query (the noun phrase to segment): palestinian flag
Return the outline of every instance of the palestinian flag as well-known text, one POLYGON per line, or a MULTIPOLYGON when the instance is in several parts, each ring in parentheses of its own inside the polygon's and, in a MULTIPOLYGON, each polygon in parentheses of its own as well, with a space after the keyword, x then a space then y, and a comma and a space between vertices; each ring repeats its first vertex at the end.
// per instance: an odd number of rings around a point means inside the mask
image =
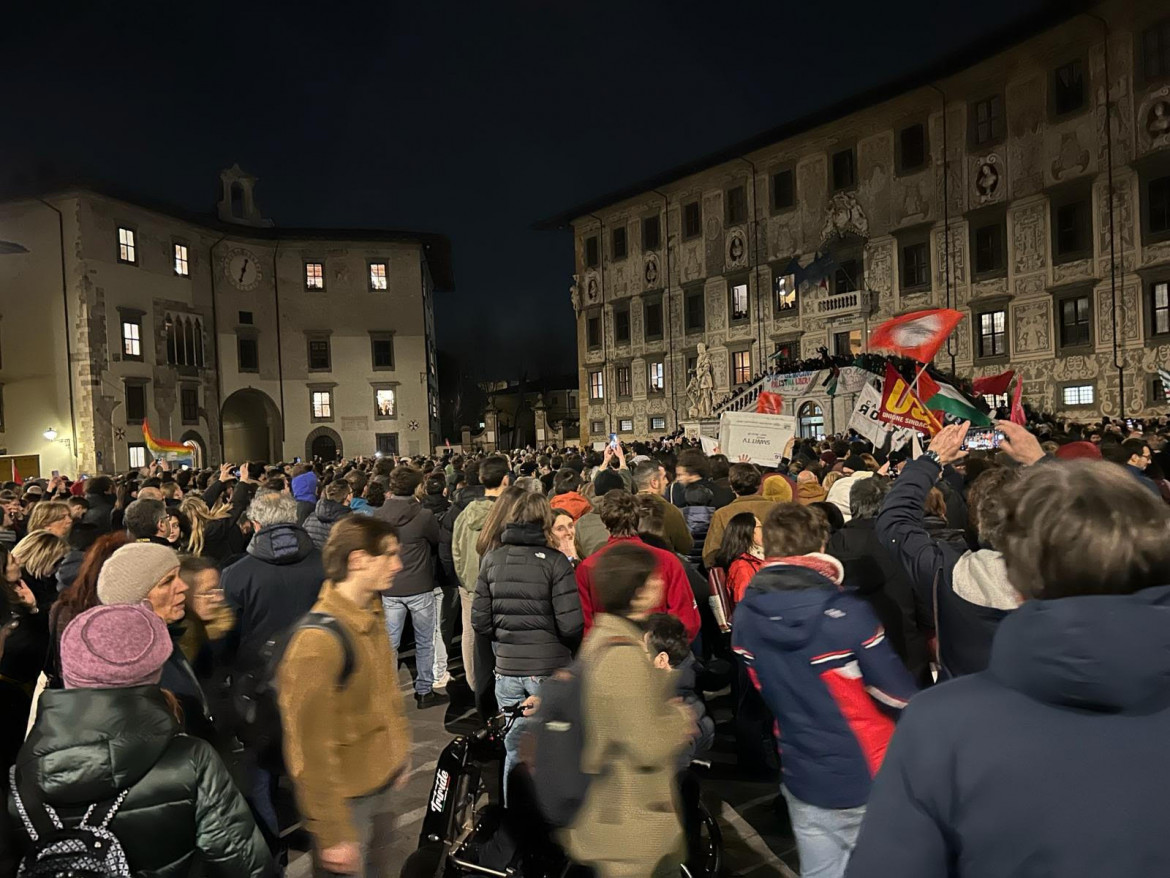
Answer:
POLYGON ((952 421, 968 421, 973 426, 991 426, 992 420, 982 412, 958 390, 951 385, 935 381, 924 370, 918 380, 917 387, 920 399, 929 410, 941 413, 952 421))
POLYGON ((1169 371, 1158 366, 1157 371, 1163 386, 1164 397, 1166 402, 1170 403, 1170 371, 1169 371))

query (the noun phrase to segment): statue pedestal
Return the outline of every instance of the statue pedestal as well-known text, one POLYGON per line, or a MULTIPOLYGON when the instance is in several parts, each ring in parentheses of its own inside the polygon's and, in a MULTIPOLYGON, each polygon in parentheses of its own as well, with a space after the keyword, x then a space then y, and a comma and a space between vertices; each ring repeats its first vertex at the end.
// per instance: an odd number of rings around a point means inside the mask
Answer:
POLYGON ((682 420, 679 425, 683 427, 685 437, 693 440, 703 436, 718 440, 720 420, 716 418, 705 418, 703 419, 682 420))

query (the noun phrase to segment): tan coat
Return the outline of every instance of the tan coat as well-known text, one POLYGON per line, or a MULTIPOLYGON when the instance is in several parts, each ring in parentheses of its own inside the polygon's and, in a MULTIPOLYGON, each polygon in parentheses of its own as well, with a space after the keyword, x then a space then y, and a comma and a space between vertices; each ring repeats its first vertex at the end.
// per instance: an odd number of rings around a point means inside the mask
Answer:
POLYGON ((353 671, 344 689, 336 686, 344 664, 344 650, 333 632, 309 628, 293 636, 279 668, 278 681, 286 763, 306 825, 320 849, 359 840, 358 828, 353 825, 347 800, 381 790, 406 766, 410 745, 410 731, 397 678, 397 662, 387 635, 381 604, 376 599, 363 609, 336 591, 327 581, 313 610, 337 617, 348 634, 356 656, 353 671))
POLYGON ((674 552, 685 555, 691 552, 693 545, 693 537, 690 532, 685 519, 679 508, 675 506, 660 495, 652 492, 639 492, 638 497, 647 496, 652 497, 663 511, 665 538, 672 547, 674 552))
POLYGON ((719 509, 713 514, 710 526, 703 547, 702 556, 704 564, 709 568, 716 566, 718 556, 727 524, 735 515, 746 512, 752 512, 762 523, 777 503, 766 499, 761 495, 737 496, 729 505, 719 509))
POLYGON ((675 675, 654 668, 642 644, 642 632, 630 621, 608 614, 598 614, 581 650, 583 666, 583 715, 588 719, 582 763, 583 771, 595 775, 576 821, 565 833, 566 848, 575 860, 595 866, 604 876, 649 876, 662 858, 674 854, 682 860, 685 846, 676 793, 677 758, 689 740, 693 727, 670 701, 675 695, 675 675), (638 646, 611 646, 606 643, 615 637, 635 640, 638 646))

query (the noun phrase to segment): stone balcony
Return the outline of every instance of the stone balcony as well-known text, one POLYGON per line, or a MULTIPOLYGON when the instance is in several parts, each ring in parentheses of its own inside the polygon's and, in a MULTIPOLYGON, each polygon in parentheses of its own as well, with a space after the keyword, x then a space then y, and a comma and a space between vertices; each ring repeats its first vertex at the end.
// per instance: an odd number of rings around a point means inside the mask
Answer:
POLYGON ((816 305, 817 316, 827 317, 850 316, 868 316, 871 295, 869 291, 861 290, 832 295, 818 301, 816 305))

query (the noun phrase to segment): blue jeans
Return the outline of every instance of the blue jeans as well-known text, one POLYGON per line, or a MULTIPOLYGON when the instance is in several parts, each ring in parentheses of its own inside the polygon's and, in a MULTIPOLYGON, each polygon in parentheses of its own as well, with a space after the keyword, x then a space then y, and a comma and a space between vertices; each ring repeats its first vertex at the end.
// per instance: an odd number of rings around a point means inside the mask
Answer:
POLYGON ((798 799, 782 786, 781 791, 787 803, 790 820, 799 853, 801 878, 842 878, 857 840, 866 806, 844 809, 827 809, 808 804, 798 799))
POLYGON ((416 647, 416 676, 414 684, 416 695, 424 695, 433 691, 434 653, 435 599, 433 593, 429 590, 421 594, 408 597, 398 597, 382 596, 387 630, 396 655, 399 648, 406 615, 410 614, 416 647))
MULTIPOLYGON (((504 676, 497 673, 495 677, 495 692, 497 703, 501 710, 515 705, 523 701, 529 696, 539 694, 540 686, 548 676, 530 676, 524 677, 504 676)), ((521 717, 514 723, 504 740, 506 755, 504 766, 504 778, 508 778, 517 761, 517 755, 522 733, 529 720, 521 717)))

